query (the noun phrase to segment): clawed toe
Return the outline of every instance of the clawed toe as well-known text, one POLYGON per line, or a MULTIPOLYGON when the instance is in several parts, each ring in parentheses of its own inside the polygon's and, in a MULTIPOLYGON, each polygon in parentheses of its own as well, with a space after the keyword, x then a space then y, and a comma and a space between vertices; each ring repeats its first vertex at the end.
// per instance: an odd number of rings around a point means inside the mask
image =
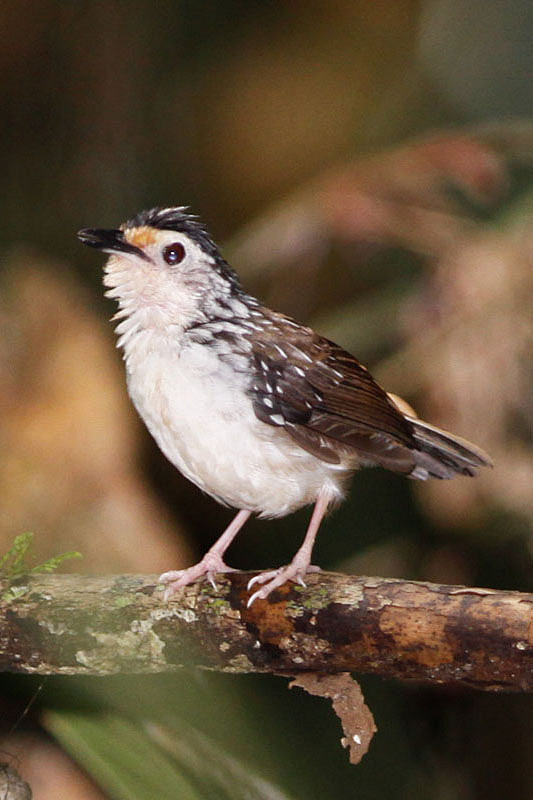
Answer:
POLYGON ((217 590, 217 585, 215 581, 215 577, 217 573, 233 572, 238 571, 224 563, 220 557, 216 558, 209 554, 197 564, 184 570, 170 571, 162 574, 159 578, 159 583, 168 584, 164 594, 164 599, 168 600, 180 589, 204 577, 205 576, 215 591, 217 590))
POLYGON ((320 571, 319 567, 310 565, 306 567, 300 567, 294 564, 289 564, 288 566, 265 572, 255 576, 248 582, 247 588, 250 589, 257 584, 262 584, 261 588, 254 592, 247 601, 247 607, 250 608, 256 599, 266 599, 272 591, 279 587, 289 580, 293 581, 306 588, 304 576, 307 572, 315 572, 320 571))
POLYGON ((257 575, 250 579, 247 585, 247 589, 249 590, 256 584, 262 584, 266 582, 279 575, 283 568, 279 568, 274 570, 264 572, 257 575))
POLYGON ((218 588, 215 578, 216 575, 231 572, 237 572, 238 570, 234 568, 224 565, 224 569, 210 570, 206 571, 205 575, 208 581, 216 592, 218 588))
MULTIPOLYGON (((215 557, 211 554, 207 554, 199 563, 187 569, 163 573, 159 578, 159 583, 166 584, 164 599, 168 600, 182 588, 200 579, 205 577, 216 592, 217 588, 216 575, 221 573, 238 571, 224 563, 220 557, 215 557)), ((248 591, 257 585, 261 586, 251 596, 246 604, 249 608, 257 599, 266 599, 272 591, 284 584, 287 580, 291 580, 306 588, 304 577, 307 572, 317 572, 320 568, 316 566, 302 566, 292 563, 284 567, 260 573, 249 580, 247 587, 248 591)))
POLYGON ((158 583, 169 583, 178 579, 182 576, 185 570, 175 570, 166 572, 159 576, 158 583))
POLYGON ((174 594, 181 588, 181 584, 177 581, 176 581, 169 584, 165 590, 163 594, 163 599, 165 602, 171 599, 174 594))
POLYGON ((272 591, 285 583, 289 578, 284 576, 280 573, 275 577, 267 582, 259 589, 251 595, 247 602, 247 608, 250 608, 257 599, 266 599, 272 591))

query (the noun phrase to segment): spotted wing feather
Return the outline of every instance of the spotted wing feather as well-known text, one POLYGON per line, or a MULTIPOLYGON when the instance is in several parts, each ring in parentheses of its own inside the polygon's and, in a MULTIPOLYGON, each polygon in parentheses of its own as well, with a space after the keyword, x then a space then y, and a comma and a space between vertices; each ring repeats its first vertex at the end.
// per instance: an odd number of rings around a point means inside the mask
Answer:
POLYGON ((491 463, 485 454, 462 440, 403 414, 365 368, 351 354, 307 328, 300 327, 289 321, 290 328, 284 329, 284 319, 277 315, 275 321, 259 336, 254 338, 252 355, 255 372, 251 393, 256 416, 267 424, 283 427, 300 446, 326 462, 339 463, 350 453, 361 463, 376 464, 414 478, 424 479, 428 477, 449 478, 456 474, 475 475, 478 467, 491 463))
POLYGON ((264 422, 283 427, 304 448, 328 463, 339 463, 343 454, 355 453, 360 460, 379 464, 408 474, 415 466, 413 455, 409 448, 413 442, 410 425, 367 371, 355 358, 341 348, 306 328, 301 328, 297 331, 290 330, 283 336, 274 330, 271 337, 264 335, 254 342, 255 377, 252 391, 255 414, 264 422))

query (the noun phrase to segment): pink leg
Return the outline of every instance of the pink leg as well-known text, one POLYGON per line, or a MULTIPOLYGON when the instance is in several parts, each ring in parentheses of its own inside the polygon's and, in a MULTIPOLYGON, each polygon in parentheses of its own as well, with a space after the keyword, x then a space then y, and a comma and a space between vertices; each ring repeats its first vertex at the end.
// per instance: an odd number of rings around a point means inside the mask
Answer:
POLYGON ((250 607, 257 598, 265 599, 270 593, 288 580, 293 580, 305 587, 304 576, 307 572, 319 571, 318 567, 310 565, 312 551, 317 533, 331 499, 331 494, 324 490, 319 493, 307 531, 303 542, 290 564, 279 569, 261 573, 250 580, 247 588, 249 589, 256 584, 264 584, 261 588, 252 594, 246 606, 250 607))
POLYGON ((223 562, 223 555, 239 531, 251 515, 250 511, 240 510, 230 524, 215 543, 197 564, 184 570, 166 572, 160 576, 159 582, 168 584, 164 596, 165 600, 169 599, 178 589, 187 585, 205 575, 215 589, 214 574, 222 572, 236 571, 223 562))

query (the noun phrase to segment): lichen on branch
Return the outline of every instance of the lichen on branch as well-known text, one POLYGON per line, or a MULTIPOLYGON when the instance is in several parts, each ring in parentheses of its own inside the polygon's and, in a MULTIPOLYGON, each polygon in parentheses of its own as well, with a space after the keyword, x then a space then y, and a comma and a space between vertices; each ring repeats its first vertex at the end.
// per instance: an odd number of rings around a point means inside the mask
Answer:
POLYGON ((71 575, 34 575, 20 578, 0 603, 0 670, 44 674, 99 674, 173 671, 185 665, 230 672, 264 672, 294 674, 304 671, 327 673, 358 672, 436 684, 469 686, 484 690, 533 691, 533 595, 520 593, 324 573, 309 576, 307 589, 290 582, 247 609, 249 573, 230 573, 219 579, 217 591, 203 581, 188 586, 166 603, 154 576, 129 575, 98 577, 71 575))

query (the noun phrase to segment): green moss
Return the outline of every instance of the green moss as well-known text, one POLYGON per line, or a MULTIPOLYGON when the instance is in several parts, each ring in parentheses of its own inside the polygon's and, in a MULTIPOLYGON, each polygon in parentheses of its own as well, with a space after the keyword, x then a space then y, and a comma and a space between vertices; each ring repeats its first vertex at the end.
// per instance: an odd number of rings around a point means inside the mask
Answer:
POLYGON ((126 607, 126 606, 130 605, 135 602, 134 598, 130 596, 121 595, 114 598, 114 603, 115 607, 120 608, 126 607))
POLYGON ((29 586, 12 586, 0 595, 3 601, 9 604, 15 600, 25 595, 29 590, 29 586))
POLYGON ((229 606, 228 602, 224 599, 220 598, 212 598, 207 600, 207 604, 212 611, 216 613, 220 613, 224 610, 229 606))
POLYGON ((304 611, 317 611, 326 606, 329 601, 329 593, 326 587, 318 585, 319 586, 306 588, 299 586, 292 587, 294 591, 304 595, 295 600, 289 600, 287 603, 287 609, 291 612, 291 616, 299 616, 304 611))

